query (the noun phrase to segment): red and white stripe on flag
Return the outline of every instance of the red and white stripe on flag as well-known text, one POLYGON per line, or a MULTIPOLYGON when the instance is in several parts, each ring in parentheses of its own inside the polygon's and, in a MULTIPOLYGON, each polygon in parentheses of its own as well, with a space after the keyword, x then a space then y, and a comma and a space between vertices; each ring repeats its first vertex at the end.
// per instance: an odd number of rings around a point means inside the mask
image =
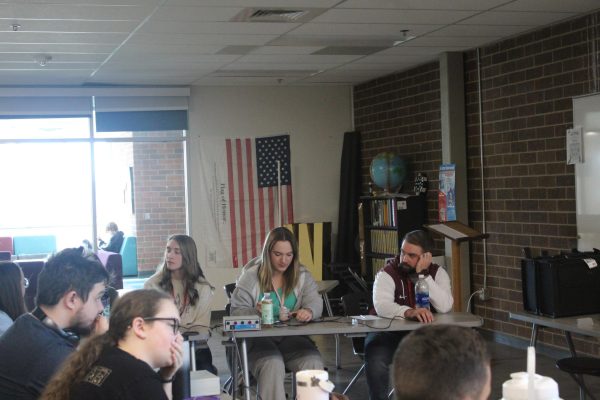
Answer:
MULTIPOLYGON (((250 260, 260 254, 266 234, 272 229, 278 226, 278 199, 277 186, 259 187, 258 182, 255 138, 244 138, 242 139, 226 139, 227 173, 231 238, 231 251, 233 266, 237 268, 244 265, 250 260)), ((281 185, 282 197, 282 224, 293 223, 292 185, 290 180, 290 185, 281 185)))

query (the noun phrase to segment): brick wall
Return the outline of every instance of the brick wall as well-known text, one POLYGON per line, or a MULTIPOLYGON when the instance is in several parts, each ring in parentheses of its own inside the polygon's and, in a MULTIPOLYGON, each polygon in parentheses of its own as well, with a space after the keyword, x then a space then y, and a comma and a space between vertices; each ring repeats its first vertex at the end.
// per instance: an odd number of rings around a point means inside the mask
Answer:
MULTIPOLYGON (((442 159, 440 125, 440 98, 439 67, 437 63, 431 63, 415 69, 381 78, 355 87, 354 96, 355 129, 361 132, 361 166, 363 173, 363 193, 367 193, 370 180, 369 171, 370 162, 378 152, 389 151, 398 154, 407 162, 409 173, 402 191, 408 192, 413 190, 415 172, 423 172, 430 178, 430 189, 437 189, 437 171, 442 159)), ((437 194, 430 190, 428 197, 429 220, 433 221, 437 216, 437 194)), ((373 190, 381 190, 374 186, 373 190)))
MULTIPOLYGON (((576 247, 574 168, 565 164, 565 130, 572 126, 572 97, 593 92, 590 46, 593 18, 588 16, 555 25, 482 48, 480 52, 482 72, 484 178, 486 227, 490 237, 487 243, 487 280, 491 301, 475 303, 475 312, 484 318, 484 329, 529 339, 530 329, 528 325, 508 320, 508 312, 522 309, 520 270, 521 248, 528 245, 538 255, 543 248, 553 253, 576 247)), ((372 81, 355 87, 355 128, 363 133, 363 175, 368 182, 368 165, 374 154, 384 149, 392 150, 411 161, 413 171, 425 171, 430 178, 429 208, 431 218, 436 219, 437 169, 441 161, 439 93, 439 75, 436 64, 428 64, 412 70, 372 81), (413 123, 415 115, 427 117, 420 123, 413 123)), ((480 151, 476 51, 470 51, 464 54, 468 159, 469 223, 477 229, 482 230, 482 212, 480 170, 480 151)), ((481 241, 471 247, 472 277, 473 289, 481 288, 483 281, 483 247, 481 241)), ((550 345, 566 347, 562 332, 543 330, 538 340, 550 345)), ((584 352, 598 354, 600 341, 582 337, 576 339, 576 347, 584 352)))
POLYGON ((135 209, 137 234, 138 270, 143 271, 154 270, 162 258, 168 236, 177 233, 186 233, 185 185, 184 164, 184 147, 181 142, 167 143, 146 143, 134 142, 134 167, 135 209))

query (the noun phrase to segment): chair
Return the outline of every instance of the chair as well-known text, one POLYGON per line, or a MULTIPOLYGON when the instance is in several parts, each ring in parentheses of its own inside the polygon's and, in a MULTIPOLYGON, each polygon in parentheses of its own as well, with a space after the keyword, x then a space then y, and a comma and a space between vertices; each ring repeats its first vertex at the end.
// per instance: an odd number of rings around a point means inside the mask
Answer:
POLYGON ((110 284, 116 289, 123 289, 123 272, 122 257, 119 253, 114 253, 99 249, 97 252, 97 256, 110 275, 110 284))
MULTIPOLYGON (((360 292, 355 292, 353 293, 347 294, 341 297, 341 300, 345 315, 347 316, 367 314, 372 302, 372 298, 370 293, 360 292)), ((356 381, 364 374, 365 370, 364 358, 365 338, 363 337, 353 337, 352 339, 353 353, 358 356, 364 362, 342 393, 345 395, 356 381)))
POLYGON ((14 254, 13 253, 13 238, 11 237, 0 237, 0 251, 4 251, 9 252, 10 255, 14 254))
POLYGON ((137 259, 137 238, 134 236, 125 236, 120 252, 122 259, 122 267, 123 276, 138 276, 137 259))
POLYGON ((28 255, 43 256, 56 252, 56 237, 53 235, 39 235, 37 236, 17 236, 13 237, 13 246, 14 254, 20 257, 28 255))
POLYGON ((568 373, 577 383, 580 389, 580 399, 585 400, 587 395, 593 400, 597 399, 585 385, 583 375, 590 375, 600 377, 600 358, 584 357, 570 357, 568 358, 564 358, 557 361, 556 365, 560 370, 568 373))

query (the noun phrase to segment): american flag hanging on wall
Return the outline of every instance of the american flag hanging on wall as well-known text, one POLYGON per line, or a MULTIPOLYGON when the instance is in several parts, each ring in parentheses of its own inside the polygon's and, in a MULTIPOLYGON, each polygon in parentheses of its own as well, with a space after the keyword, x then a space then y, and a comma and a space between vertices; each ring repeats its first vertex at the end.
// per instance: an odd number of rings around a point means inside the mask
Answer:
POLYGON ((200 253, 204 253, 204 266, 218 266, 222 263, 231 265, 236 268, 244 265, 250 260, 260 254, 266 233, 279 225, 278 189, 278 160, 280 167, 282 224, 293 223, 293 212, 290 152, 290 135, 269 136, 271 137, 251 138, 223 139, 218 144, 214 140, 202 142, 199 148, 202 168, 201 197, 211 206, 201 210, 202 234, 205 240, 198 240, 200 253), (211 227, 217 228, 211 234, 211 227))

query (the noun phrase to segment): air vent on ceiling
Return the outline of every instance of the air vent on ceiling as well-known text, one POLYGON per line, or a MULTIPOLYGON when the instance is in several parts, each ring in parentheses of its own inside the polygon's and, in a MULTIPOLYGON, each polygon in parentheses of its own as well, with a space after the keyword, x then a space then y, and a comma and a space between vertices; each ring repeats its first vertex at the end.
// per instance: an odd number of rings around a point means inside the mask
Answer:
POLYGON ((309 11, 299 10, 291 10, 269 9, 259 9, 252 14, 250 18, 253 19, 269 19, 273 18, 282 19, 289 21, 294 21, 307 14, 309 11))
POLYGON ((299 9, 260 8, 245 8, 230 20, 233 22, 263 22, 296 23, 302 23, 311 20, 325 11, 326 9, 315 8, 299 9))

